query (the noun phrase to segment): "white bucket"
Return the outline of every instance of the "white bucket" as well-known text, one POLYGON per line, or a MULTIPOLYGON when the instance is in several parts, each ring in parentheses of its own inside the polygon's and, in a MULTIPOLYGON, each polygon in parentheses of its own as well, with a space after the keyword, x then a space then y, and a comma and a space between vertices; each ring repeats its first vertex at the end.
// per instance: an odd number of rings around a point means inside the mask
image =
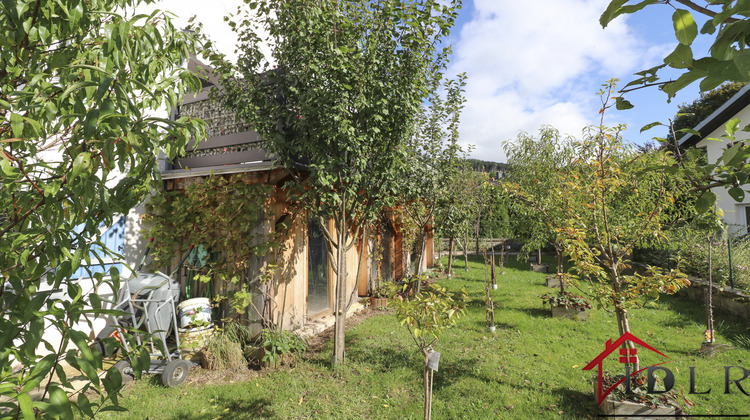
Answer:
POLYGON ((211 307, 209 298, 193 298, 181 302, 178 306, 178 315, 181 328, 187 328, 196 323, 204 323, 208 325, 212 323, 210 309, 211 307))

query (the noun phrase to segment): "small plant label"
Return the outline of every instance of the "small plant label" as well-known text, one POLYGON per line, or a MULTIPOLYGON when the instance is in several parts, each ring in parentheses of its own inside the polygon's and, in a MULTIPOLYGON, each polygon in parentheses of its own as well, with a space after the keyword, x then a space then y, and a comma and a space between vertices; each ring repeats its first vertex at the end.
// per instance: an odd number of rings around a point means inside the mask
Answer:
POLYGON ((435 351, 431 351, 428 356, 428 360, 427 367, 435 371, 438 371, 438 367, 440 358, 440 352, 435 351))

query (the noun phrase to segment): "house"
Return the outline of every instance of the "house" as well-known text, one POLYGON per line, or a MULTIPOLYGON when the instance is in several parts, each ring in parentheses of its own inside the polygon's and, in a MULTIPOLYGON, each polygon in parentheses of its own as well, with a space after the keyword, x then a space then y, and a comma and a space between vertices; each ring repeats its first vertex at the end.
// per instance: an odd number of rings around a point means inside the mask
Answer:
MULTIPOLYGON (((709 163, 715 163, 721 157, 723 152, 728 146, 728 140, 722 137, 725 133, 725 126, 728 121, 735 118, 741 121, 740 128, 750 124, 750 83, 741 89, 721 106, 697 125, 694 130, 701 135, 690 133, 683 136, 679 141, 680 148, 684 149, 692 147, 705 148, 709 163)), ((723 219, 728 226, 729 235, 750 234, 750 194, 746 194, 742 202, 735 201, 728 193, 729 188, 715 188, 711 190, 716 194, 718 207, 723 211, 723 219)), ((750 139, 750 132, 740 130, 735 135, 738 142, 750 139)))
MULTIPOLYGON (((187 65, 189 69, 206 75, 203 80, 203 88, 199 93, 186 95, 183 104, 173 113, 172 118, 183 116, 197 117, 206 121, 208 138, 189 144, 186 154, 174 160, 160 162, 160 170, 166 191, 184 190, 193 183, 202 182, 209 177, 235 177, 240 174, 246 182, 266 185, 273 191, 258 225, 253 230, 259 237, 277 231, 280 223, 289 223, 290 227, 284 240, 285 249, 273 263, 279 268, 272 284, 256 285, 253 291, 253 303, 245 314, 255 333, 260 332, 262 316, 285 329, 295 330, 314 320, 331 313, 334 301, 335 277, 320 227, 307 215, 292 206, 282 188, 291 174, 275 164, 275 157, 265 150, 263 138, 215 101, 210 100, 209 93, 219 82, 206 70, 210 68, 192 57, 187 65)), ((361 242, 347 252, 347 291, 357 290, 358 296, 368 296, 379 279, 399 279, 405 275, 408 258, 403 249, 400 231, 391 220, 384 218, 379 234, 361 242), (362 261, 362 268, 356 279, 358 261, 362 261)), ((198 287, 188 271, 178 272, 184 295, 198 287)), ((251 278, 259 277, 265 264, 270 263, 267 257, 253 264, 251 278)), ((215 289, 223 286, 214 282, 211 287, 215 289)), ((431 262, 433 256, 429 252, 426 260, 431 262)), ((332 222, 327 228, 333 229, 332 222)))

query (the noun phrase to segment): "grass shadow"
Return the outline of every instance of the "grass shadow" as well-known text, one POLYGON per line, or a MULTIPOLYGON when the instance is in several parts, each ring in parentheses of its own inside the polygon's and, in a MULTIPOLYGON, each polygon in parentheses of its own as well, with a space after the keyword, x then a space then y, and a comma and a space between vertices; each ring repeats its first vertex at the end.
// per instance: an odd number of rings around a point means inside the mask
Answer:
POLYGON ((593 387, 591 394, 564 388, 557 388, 550 391, 552 395, 556 396, 559 402, 556 409, 563 412, 564 418, 573 419, 580 419, 596 418, 599 412, 593 393, 593 387))
MULTIPOLYGON (((268 408, 273 403, 265 398, 261 398, 253 400, 249 400, 237 398, 223 398, 219 397, 214 400, 214 404, 224 407, 224 415, 228 417, 240 419, 275 418, 274 412, 268 408)), ((194 413, 178 412, 169 417, 163 417, 171 419, 201 420, 207 418, 206 413, 194 413)))
POLYGON ((549 308, 522 308, 520 309, 514 309, 514 310, 522 312, 530 316, 538 318, 549 318, 551 317, 549 308))

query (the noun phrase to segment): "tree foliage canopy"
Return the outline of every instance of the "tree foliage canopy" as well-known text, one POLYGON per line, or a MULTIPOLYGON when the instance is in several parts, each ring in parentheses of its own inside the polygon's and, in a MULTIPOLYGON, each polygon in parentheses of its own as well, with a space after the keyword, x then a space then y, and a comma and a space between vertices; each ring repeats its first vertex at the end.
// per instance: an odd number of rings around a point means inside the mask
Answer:
POLYGON ((184 119, 173 121, 152 116, 155 109, 175 107, 186 88, 199 88, 199 79, 179 66, 195 47, 190 35, 173 28, 168 17, 158 12, 146 16, 123 12, 143 2, 135 0, 0 1, 0 189, 0 295, 4 310, 0 325, 0 398, 8 397, 14 414, 32 419, 36 408, 55 416, 70 417, 75 406, 85 415, 93 417, 100 408, 81 394, 72 406, 61 386, 69 386, 71 378, 49 379, 49 373, 58 368, 62 356, 92 382, 91 389, 108 391, 110 401, 116 401, 119 378, 98 379, 95 369, 101 367, 101 358, 88 349, 87 337, 80 329, 104 311, 99 295, 82 296, 83 286, 116 288, 119 284, 117 269, 110 270, 111 279, 96 273, 89 286, 69 279, 78 269, 112 253, 99 240, 101 226, 111 224, 115 215, 124 214, 143 199, 157 173, 158 152, 163 149, 170 158, 202 129, 202 121, 184 119), (48 402, 32 402, 28 392, 41 385, 48 402), (42 331, 58 330, 63 342, 54 348, 42 331), (68 292, 65 300, 49 290, 68 292), (40 357, 40 349, 50 354, 40 357))
POLYGON ((273 0, 247 3, 249 10, 239 13, 231 23, 240 38, 238 65, 233 66, 216 57, 215 63, 222 80, 224 103, 252 126, 265 139, 268 149, 277 154, 279 161, 292 174, 298 202, 323 222, 333 219, 335 230, 331 231, 322 223, 337 280, 333 308, 336 315, 334 364, 343 359, 343 319, 355 296, 353 290, 347 301, 345 254, 361 235, 362 229, 393 201, 398 181, 398 165, 405 157, 407 140, 415 133, 415 118, 433 86, 431 82, 444 68, 448 49, 438 50, 441 40, 448 35, 456 17, 460 0, 445 2, 430 0, 401 1, 273 0), (270 56, 263 55, 270 47, 270 56))

